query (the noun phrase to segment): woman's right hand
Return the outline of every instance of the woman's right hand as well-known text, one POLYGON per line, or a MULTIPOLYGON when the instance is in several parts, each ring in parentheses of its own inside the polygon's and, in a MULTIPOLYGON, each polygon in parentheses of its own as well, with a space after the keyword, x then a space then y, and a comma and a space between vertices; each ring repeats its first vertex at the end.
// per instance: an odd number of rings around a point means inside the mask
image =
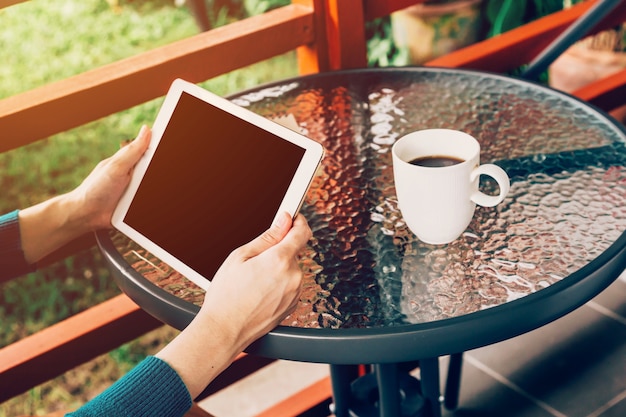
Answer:
POLYGON ((299 299, 303 275, 297 259, 298 254, 311 237, 311 231, 303 215, 298 215, 293 222, 287 213, 283 213, 272 227, 256 239, 232 252, 215 275, 206 296, 200 315, 211 317, 217 324, 229 326, 225 330, 234 332, 233 336, 242 350, 255 340, 275 327, 288 314, 294 309, 299 299))
POLYGON ((178 371, 193 399, 251 343, 275 327, 290 312, 294 309, 299 299, 303 275, 296 257, 311 237, 312 233, 304 217, 299 214, 293 222, 287 213, 282 213, 273 226, 257 238, 232 252, 219 269, 213 279, 206 294, 201 310, 183 332, 156 355, 178 371))

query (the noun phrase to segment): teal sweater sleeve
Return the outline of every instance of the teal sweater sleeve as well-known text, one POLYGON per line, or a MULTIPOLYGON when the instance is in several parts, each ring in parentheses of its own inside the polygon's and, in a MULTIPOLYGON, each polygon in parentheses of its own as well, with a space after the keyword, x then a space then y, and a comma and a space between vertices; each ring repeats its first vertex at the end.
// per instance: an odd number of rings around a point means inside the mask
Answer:
POLYGON ((25 259, 22 247, 18 216, 19 210, 0 216, 0 282, 20 276, 35 270, 35 265, 29 264, 25 259))
POLYGON ((132 370, 106 390, 76 411, 65 416, 74 417, 100 417, 105 416, 128 417, 182 417, 192 407, 192 400, 188 391, 179 375, 165 362, 153 356, 149 356, 132 370))

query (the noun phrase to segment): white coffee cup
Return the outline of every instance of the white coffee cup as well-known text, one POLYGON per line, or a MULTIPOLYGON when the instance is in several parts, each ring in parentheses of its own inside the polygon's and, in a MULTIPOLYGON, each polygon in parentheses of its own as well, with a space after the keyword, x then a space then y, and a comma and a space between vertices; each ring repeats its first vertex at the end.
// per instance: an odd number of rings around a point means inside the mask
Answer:
POLYGON ((452 242, 464 232, 473 217, 476 205, 492 207, 503 201, 510 189, 510 180, 505 171, 496 165, 490 164, 479 165, 480 146, 477 140, 464 132, 446 129, 429 129, 409 133, 398 140, 392 147, 394 178, 399 207, 403 217, 410 230, 423 242, 433 244, 444 244, 452 242), (479 175, 489 175, 497 181, 499 188, 499 195, 492 196, 479 191, 479 175), (418 158, 445 157, 461 161, 448 166, 421 166, 410 163, 418 158))

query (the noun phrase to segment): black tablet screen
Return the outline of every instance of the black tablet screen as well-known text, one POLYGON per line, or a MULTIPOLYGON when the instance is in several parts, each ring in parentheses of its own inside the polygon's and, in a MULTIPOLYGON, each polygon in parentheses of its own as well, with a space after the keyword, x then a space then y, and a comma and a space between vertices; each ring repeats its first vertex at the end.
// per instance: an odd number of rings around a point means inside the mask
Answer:
POLYGON ((304 154, 304 149, 184 92, 183 93, 124 219, 126 223, 202 275, 210 279, 231 251, 256 237, 269 227, 274 217, 304 154))

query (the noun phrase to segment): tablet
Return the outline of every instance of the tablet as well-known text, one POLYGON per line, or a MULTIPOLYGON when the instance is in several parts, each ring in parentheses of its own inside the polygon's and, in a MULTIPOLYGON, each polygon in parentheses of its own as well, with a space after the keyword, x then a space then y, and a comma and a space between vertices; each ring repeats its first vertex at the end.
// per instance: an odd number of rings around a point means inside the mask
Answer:
POLYGON ((293 216, 297 214, 323 155, 322 145, 295 131, 236 105, 194 84, 178 79, 171 85, 153 125, 150 146, 135 167, 128 187, 114 211, 112 222, 114 227, 202 288, 207 289, 212 277, 231 251, 257 237, 271 226, 277 214, 286 211, 293 216))

